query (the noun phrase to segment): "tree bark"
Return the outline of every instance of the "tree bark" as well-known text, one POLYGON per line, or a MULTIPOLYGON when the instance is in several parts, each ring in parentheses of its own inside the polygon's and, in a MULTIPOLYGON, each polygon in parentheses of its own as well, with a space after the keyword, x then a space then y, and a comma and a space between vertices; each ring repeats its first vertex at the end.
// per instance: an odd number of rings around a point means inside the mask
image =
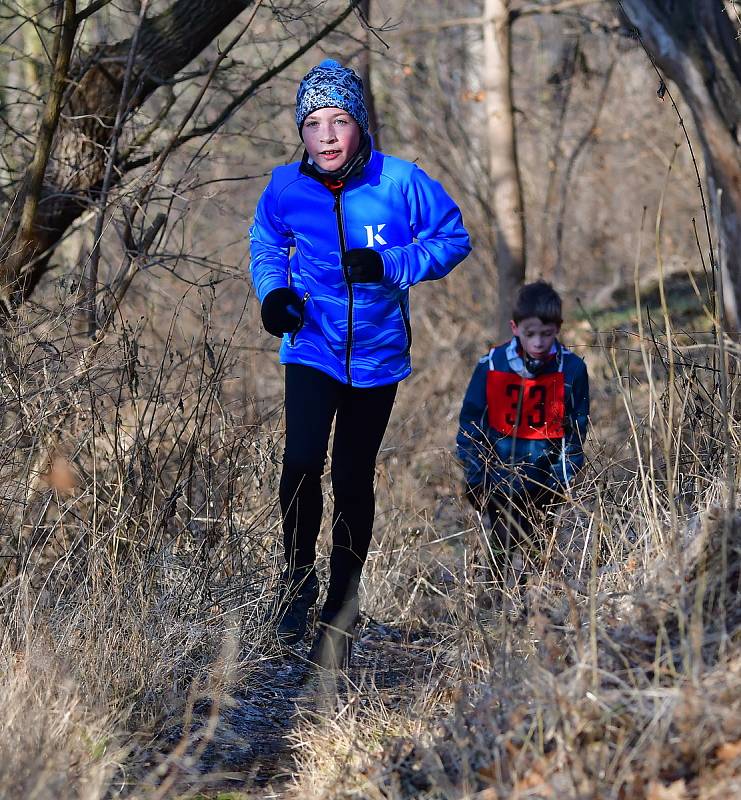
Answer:
MULTIPOLYGON (((20 222, 20 212, 11 213, 6 237, 0 243, 0 293, 6 302, 11 295, 26 297, 33 289, 46 268, 52 250, 68 228, 90 204, 104 177, 107 153, 120 99, 131 40, 115 44, 100 46, 90 57, 73 65, 70 71, 68 91, 56 129, 51 153, 45 168, 38 203, 21 255, 12 243, 20 222)), ((140 30, 136 60, 131 77, 132 92, 127 112, 135 110, 161 85, 173 77, 194 58, 231 22, 250 4, 253 0, 175 0, 166 12, 145 20, 140 30)), ((33 177, 32 166, 24 184, 26 193, 33 177)), ((23 207, 24 203, 16 203, 14 209, 23 207)))
POLYGON ((496 327, 500 337, 509 337, 509 321, 515 293, 525 279, 525 236, 523 202, 516 148, 511 80, 511 37, 509 0, 485 0, 483 24, 485 72, 484 76, 489 154, 490 210, 492 221, 492 241, 498 284, 499 304, 496 327))
POLYGON ((645 46, 658 67, 676 84, 690 109, 698 132, 705 164, 707 185, 706 198, 712 207, 717 201, 717 190, 721 189, 720 227, 725 255, 724 278, 726 314, 729 328, 738 332, 741 301, 741 159, 739 152, 739 135, 741 128, 741 53, 735 31, 722 3, 717 0, 695 0, 691 3, 676 3, 671 0, 622 0, 622 5, 631 23, 639 30, 645 46))
POLYGON ((358 7, 361 15, 367 25, 365 33, 365 45, 359 56, 359 71, 364 87, 364 95, 368 116, 369 131, 373 137, 375 149, 382 150, 381 138, 375 104, 375 100, 371 84, 371 55, 372 33, 370 29, 371 21, 371 0, 361 0, 358 7))
MULTIPOLYGON (((7 226, 7 244, 1 249, 9 251, 0 271, 0 285, 5 284, 2 279, 4 271, 20 276, 25 266, 35 253, 34 227, 42 200, 44 177, 47 170, 55 132, 59 123, 65 86, 76 33, 76 0, 65 0, 64 4, 58 6, 53 55, 53 68, 49 95, 42 119, 33 158, 24 180, 24 201, 16 205, 17 213, 12 225, 7 226)), ((5 297, 0 297, 0 301, 6 301, 5 297)))

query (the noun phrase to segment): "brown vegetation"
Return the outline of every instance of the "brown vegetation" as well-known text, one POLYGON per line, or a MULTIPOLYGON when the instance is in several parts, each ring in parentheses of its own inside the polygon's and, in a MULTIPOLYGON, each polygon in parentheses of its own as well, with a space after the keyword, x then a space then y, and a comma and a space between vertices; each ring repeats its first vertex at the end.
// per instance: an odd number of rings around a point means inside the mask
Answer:
MULTIPOLYGON (((93 191, 87 210, 56 248, 30 300, 5 324, 0 341, 0 796, 11 798, 197 797, 566 798, 721 800, 741 790, 740 522, 737 514, 739 350, 720 330, 716 274, 710 265, 694 171, 673 111, 657 97, 654 75, 634 40, 616 37, 622 23, 605 4, 563 3, 560 14, 524 13, 513 21, 514 97, 531 277, 551 277, 564 292, 568 319, 563 339, 589 362, 594 406, 588 469, 571 502, 545 524, 533 554, 527 591, 492 609, 478 567, 486 547, 484 523, 461 502, 452 448, 460 401, 475 360, 489 345, 498 297, 485 198, 486 132, 479 4, 415 2, 388 11, 369 3, 381 42, 350 18, 321 41, 322 52, 352 62, 358 43, 374 42, 370 73, 386 151, 417 160, 461 201, 477 251, 444 282, 414 288, 415 372, 402 386, 379 464, 376 537, 362 586, 364 617, 353 672, 334 692, 308 682, 300 657, 278 653, 261 618, 278 570, 277 482, 281 448, 281 372, 250 292, 245 266, 247 220, 270 167, 295 157, 297 144, 291 112, 296 80, 320 53, 296 54, 348 7, 338 1, 304 16, 301 3, 264 7, 236 22, 231 49, 207 47, 191 74, 160 88, 120 127, 128 158, 150 163, 181 134, 158 173, 113 172, 106 204, 93 191), (202 139, 188 131, 206 127, 266 73, 244 109, 202 139), (98 245, 97 338, 89 338, 90 293, 84 277, 98 245), (92 238, 93 219, 101 220, 100 239, 92 238), (195 105, 192 128, 179 128, 195 105)), ((131 38, 138 3, 102 7, 78 36, 89 51, 131 38)), ((37 140, 15 136, 3 129, 2 197, 13 197, 37 140)), ((31 133, 48 90, 30 82, 2 114, 31 133)), ((49 73, 29 47, 29 70, 9 58, 8 76, 29 82, 49 73)), ((43 23, 37 31, 46 46, 53 38, 43 23)), ((151 2, 154 20, 169 4, 151 2)))

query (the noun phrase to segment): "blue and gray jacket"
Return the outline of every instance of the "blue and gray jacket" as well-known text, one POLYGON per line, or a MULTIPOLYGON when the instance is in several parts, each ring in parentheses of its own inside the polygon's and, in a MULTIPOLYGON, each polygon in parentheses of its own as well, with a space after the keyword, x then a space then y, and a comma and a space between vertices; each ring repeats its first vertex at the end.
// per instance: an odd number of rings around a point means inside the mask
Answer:
POLYGON ((400 381, 411 373, 411 335, 408 288, 419 282, 445 277, 471 250, 459 209, 441 186, 414 164, 371 150, 363 170, 339 187, 326 183, 302 161, 276 168, 259 201, 251 231, 251 275, 260 303, 271 290, 290 286, 304 302, 304 323, 299 331, 284 336, 280 350, 281 363, 296 363, 317 368, 342 382, 359 387, 372 387, 400 381), (340 259, 347 249, 371 246, 381 254, 385 276, 381 283, 349 283, 340 259))
MULTIPOLYGON (((589 387, 587 369, 583 360, 557 342, 547 363, 539 375, 547 376, 561 371, 563 393, 559 407, 562 417, 556 421, 562 435, 549 438, 522 438, 512 434, 512 429, 504 432, 491 426, 491 420, 507 420, 525 427, 520 386, 532 388, 535 384, 527 380, 537 377, 529 373, 522 360, 518 341, 515 337, 511 342, 494 348, 477 364, 465 395, 460 415, 457 439, 457 453, 464 467, 466 484, 489 492, 537 495, 544 489, 561 492, 570 486, 584 462, 583 442, 587 432, 589 409, 589 387), (501 405, 490 414, 489 399, 501 405)), ((540 416, 540 389, 536 389, 534 398, 528 399, 531 419, 540 416)))

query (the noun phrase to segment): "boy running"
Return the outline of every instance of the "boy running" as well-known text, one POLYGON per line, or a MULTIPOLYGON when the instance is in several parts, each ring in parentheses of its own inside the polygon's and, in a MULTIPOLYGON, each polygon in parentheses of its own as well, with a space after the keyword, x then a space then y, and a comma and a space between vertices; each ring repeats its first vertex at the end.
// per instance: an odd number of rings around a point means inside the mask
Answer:
POLYGON ((459 209, 441 185, 416 165, 375 151, 369 134, 362 82, 354 71, 328 59, 309 71, 298 87, 295 121, 306 151, 300 162, 276 168, 259 201, 251 231, 251 273, 266 330, 281 339, 280 360, 285 366, 286 437, 279 492, 286 564, 281 583, 276 630, 281 641, 293 645, 305 636, 308 614, 320 593, 315 568, 315 549, 323 512, 321 479, 334 422, 331 473, 334 503, 329 585, 309 659, 323 666, 346 666, 358 613, 358 589, 372 534, 375 507, 374 476, 376 458, 390 416, 399 382, 411 373, 411 333, 409 289, 418 282, 444 278, 471 250, 459 209))

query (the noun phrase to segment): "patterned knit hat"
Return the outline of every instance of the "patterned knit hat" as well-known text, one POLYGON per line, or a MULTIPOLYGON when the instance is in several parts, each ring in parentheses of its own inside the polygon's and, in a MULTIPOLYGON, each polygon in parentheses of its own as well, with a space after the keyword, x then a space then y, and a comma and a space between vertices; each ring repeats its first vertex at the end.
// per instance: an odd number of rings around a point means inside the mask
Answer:
POLYGON ((334 60, 327 59, 311 69, 302 80, 298 89, 296 101, 296 123, 300 134, 306 117, 317 109, 329 107, 341 108, 354 118, 365 135, 368 130, 368 116, 364 101, 362 79, 350 68, 344 67, 334 60))

